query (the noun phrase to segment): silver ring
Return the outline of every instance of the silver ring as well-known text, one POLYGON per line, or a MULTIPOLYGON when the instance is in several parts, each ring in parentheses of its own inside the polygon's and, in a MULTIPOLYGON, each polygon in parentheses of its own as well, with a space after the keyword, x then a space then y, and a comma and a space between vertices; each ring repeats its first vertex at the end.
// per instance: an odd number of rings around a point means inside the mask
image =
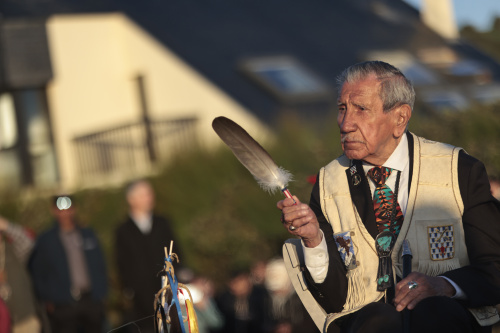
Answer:
POLYGON ((418 283, 414 281, 410 281, 409 283, 408 281, 408 285, 409 289, 416 289, 418 287, 418 283))
POLYGON ((289 230, 293 231, 297 229, 295 226, 291 225, 289 226, 289 230))

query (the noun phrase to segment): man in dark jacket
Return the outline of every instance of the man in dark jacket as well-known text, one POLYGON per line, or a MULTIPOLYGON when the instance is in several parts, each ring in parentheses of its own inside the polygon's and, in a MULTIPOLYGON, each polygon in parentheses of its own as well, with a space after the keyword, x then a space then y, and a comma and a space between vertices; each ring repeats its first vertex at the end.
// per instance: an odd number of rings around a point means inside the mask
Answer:
POLYGON ((86 332, 93 333, 102 331, 105 317, 104 302, 107 292, 107 280, 105 260, 97 237, 91 229, 78 226, 75 219, 75 213, 74 200, 67 196, 54 197, 52 212, 55 218, 55 225, 40 235, 36 242, 29 264, 36 293, 45 308, 51 324, 52 333, 65 332, 86 332))
MULTIPOLYGON (((155 196, 150 184, 142 179, 130 184, 126 190, 126 197, 129 207, 129 215, 116 231, 115 252, 118 271, 126 306, 125 322, 146 318, 153 315, 154 311, 153 304, 155 295, 161 288, 161 280, 158 274, 163 269, 164 255, 164 247, 170 247, 170 241, 175 239, 169 221, 152 213, 155 203, 155 196)), ((153 319, 149 318, 136 323, 143 333, 154 332, 153 319)), ((174 243, 174 253, 179 254, 178 244, 174 243)))

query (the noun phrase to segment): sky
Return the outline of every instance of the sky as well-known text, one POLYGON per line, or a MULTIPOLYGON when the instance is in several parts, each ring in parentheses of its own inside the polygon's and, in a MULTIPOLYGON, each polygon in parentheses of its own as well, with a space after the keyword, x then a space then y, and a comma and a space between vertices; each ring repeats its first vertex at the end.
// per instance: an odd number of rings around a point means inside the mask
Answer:
MULTIPOLYGON (((477 30, 485 31, 490 29, 494 19, 496 16, 500 16, 500 0, 452 0, 454 8, 456 21, 460 29, 465 25, 471 25, 475 26, 477 30)), ((403 0, 418 8, 419 8, 422 0, 403 0)), ((442 0, 434 0, 438 2, 442 0)))

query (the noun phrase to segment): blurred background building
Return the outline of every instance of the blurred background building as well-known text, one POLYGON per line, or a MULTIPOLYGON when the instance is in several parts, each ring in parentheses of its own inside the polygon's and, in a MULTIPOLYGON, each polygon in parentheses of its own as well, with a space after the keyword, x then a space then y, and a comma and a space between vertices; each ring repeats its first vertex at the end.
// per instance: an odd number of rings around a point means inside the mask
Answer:
POLYGON ((224 115, 240 123, 251 133, 261 135, 283 112, 292 111, 307 119, 321 118, 336 108, 335 78, 343 68, 360 61, 377 59, 389 62, 400 68, 416 85, 419 107, 423 109, 460 111, 475 103, 490 103, 500 98, 500 64, 459 38, 450 1, 425 1, 421 12, 401 0, 349 0, 308 2, 297 0, 257 2, 186 0, 180 1, 138 0, 2 0, 0 8, 0 187, 62 190, 119 184, 128 179, 151 174, 179 151, 220 142, 209 125, 214 117, 224 115))

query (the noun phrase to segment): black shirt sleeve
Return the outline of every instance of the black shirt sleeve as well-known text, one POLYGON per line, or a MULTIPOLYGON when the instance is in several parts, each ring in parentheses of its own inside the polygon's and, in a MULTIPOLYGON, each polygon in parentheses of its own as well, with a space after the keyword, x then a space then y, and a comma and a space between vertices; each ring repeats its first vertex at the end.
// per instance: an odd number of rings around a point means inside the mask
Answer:
POLYGON ((463 290, 467 297, 466 305, 472 307, 488 305, 495 305, 500 303, 500 203, 491 195, 489 181, 484 164, 461 150, 459 157, 459 183, 460 191, 464 205, 464 211, 462 219, 465 238, 470 264, 461 268, 447 272, 443 275, 451 279, 463 290))
POLYGON ((327 313, 339 312, 343 309, 347 296, 348 284, 346 274, 346 268, 341 258, 334 240, 332 227, 327 221, 322 212, 320 203, 319 186, 317 181, 313 188, 310 201, 310 207, 316 215, 321 229, 325 237, 328 246, 329 264, 328 273, 323 283, 315 283, 306 268, 305 275, 311 293, 317 301, 327 313))

